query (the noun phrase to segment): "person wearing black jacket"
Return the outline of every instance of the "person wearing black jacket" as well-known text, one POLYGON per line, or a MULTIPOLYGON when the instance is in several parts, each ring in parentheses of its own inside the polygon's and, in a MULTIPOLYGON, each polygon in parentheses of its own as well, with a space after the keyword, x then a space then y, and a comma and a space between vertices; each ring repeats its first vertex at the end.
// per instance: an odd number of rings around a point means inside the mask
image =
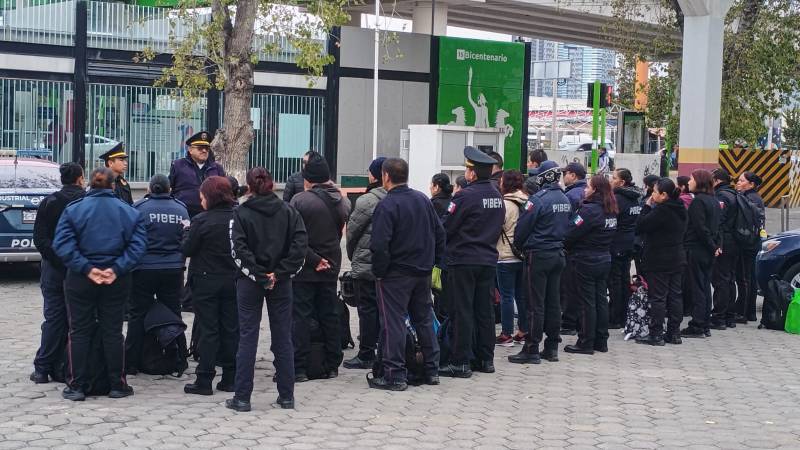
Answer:
POLYGON ((282 197, 284 201, 288 203, 297 194, 304 191, 304 186, 303 182, 302 169, 308 161, 311 155, 320 155, 315 152, 309 151, 304 154, 301 160, 301 170, 291 174, 286 180, 282 197))
MULTIPOLYGON (((655 184, 661 179, 658 175, 650 174, 643 177, 643 184, 644 192, 639 204, 641 207, 645 206, 653 193, 655 184)), ((641 267, 642 266, 641 255, 642 249, 644 244, 642 236, 636 233, 634 240, 634 263, 635 261, 637 271, 641 274, 643 274, 641 267)))
POLYGON ((680 191, 670 178, 663 178, 654 184, 654 190, 642 210, 636 224, 636 233, 643 238, 644 245, 641 256, 641 265, 636 267, 648 283, 648 297, 650 305, 649 335, 637 339, 637 343, 662 346, 666 343, 681 344, 680 327, 683 317, 682 281, 686 258, 684 247, 684 237, 688 220, 686 208, 680 198, 680 191), (667 331, 664 335, 664 326, 665 314, 667 318, 667 331))
POLYGON ((714 182, 715 196, 721 208, 720 229, 720 236, 722 240, 722 250, 720 255, 716 258, 712 273, 713 299, 713 307, 711 328, 721 330, 736 327, 735 315, 736 280, 736 267, 740 257, 740 252, 734 235, 735 225, 738 209, 735 190, 731 186, 731 177, 725 169, 719 168, 712 172, 714 182))
POLYGON ((448 175, 443 173, 438 173, 433 176, 431 180, 430 190, 431 196, 431 202, 438 217, 443 218, 447 213, 447 209, 452 199, 453 191, 453 186, 448 175))
POLYGON ((712 301, 711 292, 711 270, 715 257, 721 253, 721 241, 719 237, 719 227, 721 211, 719 203, 714 196, 712 175, 708 170, 698 169, 692 172, 689 182, 690 190, 695 195, 688 210, 688 225, 685 237, 685 244, 687 255, 686 283, 692 309, 692 319, 689 323, 688 327, 680 332, 683 337, 696 338, 709 337, 712 301))
POLYGON ((40 286, 43 298, 43 317, 41 343, 34 360, 34 370, 30 376, 31 381, 37 383, 47 383, 53 375, 57 379, 60 375, 54 373, 56 363, 62 354, 66 341, 68 325, 63 283, 67 271, 60 259, 55 253, 52 246, 57 224, 62 212, 71 201, 84 197, 85 193, 83 187, 84 179, 82 166, 76 163, 64 163, 59 168, 63 186, 61 190, 46 197, 39 204, 33 231, 34 245, 42 256, 40 280, 40 286))
POLYGON ((184 392, 190 394, 213 395, 212 382, 216 374, 216 366, 222 366, 222 378, 215 388, 220 391, 234 392, 235 361, 239 338, 238 318, 235 281, 237 268, 230 254, 230 222, 233 216, 233 205, 235 201, 231 184, 225 177, 213 176, 206 179, 200 186, 201 206, 206 210, 193 217, 190 226, 184 229, 181 249, 184 256, 190 258, 188 282, 193 294, 193 306, 196 326, 194 330, 198 335, 196 351, 199 357, 195 382, 184 386, 184 392))
POLYGON ((320 154, 310 156, 302 171, 306 190, 294 196, 289 204, 302 216, 308 235, 305 263, 302 270, 293 280, 293 304, 294 320, 293 339, 295 355, 296 382, 308 381, 307 364, 311 348, 311 331, 312 319, 317 321, 323 336, 325 353, 324 369, 327 378, 337 378, 339 366, 343 360, 341 337, 341 327, 337 297, 338 275, 341 269, 342 254, 341 245, 342 231, 350 210, 350 203, 330 180, 330 172, 326 161, 320 154))
MULTIPOLYGON (((736 302, 736 322, 745 324, 749 321, 757 321, 756 306, 757 288, 755 278, 755 262, 757 254, 761 247, 761 239, 753 239, 752 242, 740 244, 740 257, 737 269, 737 276, 738 296, 736 302)), ((760 231, 760 237, 766 237, 765 228, 765 205, 757 190, 762 183, 761 177, 752 172, 743 172, 737 180, 736 190, 748 200, 758 212, 758 224, 760 231)))
POLYGON ((640 204, 641 193, 633 183, 631 172, 627 169, 621 168, 614 171, 611 182, 619 212, 617 218, 617 229, 611 245, 611 266, 608 280, 609 300, 609 329, 616 329, 621 328, 625 325, 628 306, 631 263, 633 259, 636 223, 642 208, 640 204))
MULTIPOLYGON (((561 323, 561 335, 573 335, 577 334, 579 314, 580 307, 573 273, 575 265, 573 256, 567 251, 566 256, 566 265, 561 275, 560 288, 562 318, 561 323)), ((578 210, 584 198, 587 184, 585 167, 580 163, 573 161, 562 169, 563 175, 564 193, 570 202, 573 214, 578 210)))
POLYGON ((293 317, 292 312, 292 278, 302 269, 307 247, 308 237, 301 214, 273 194, 274 183, 270 173, 262 167, 256 167, 248 171, 246 180, 251 197, 240 205, 233 213, 230 231, 231 256, 237 268, 238 276, 236 285, 239 325, 239 343, 236 358, 235 397, 226 400, 226 407, 238 411, 249 411, 251 407, 250 400, 253 389, 254 370, 262 312, 266 298, 278 394, 277 404, 284 409, 294 409, 294 370, 292 334, 293 317))
POLYGON ((604 175, 594 175, 587 184, 586 197, 573 219, 565 238, 565 246, 575 258, 574 276, 581 305, 577 343, 573 345, 567 345, 563 350, 568 353, 592 354, 596 351, 608 352, 608 307, 606 282, 611 261, 610 248, 616 233, 618 209, 610 183, 604 175))
POLYGON ((467 378, 473 374, 470 365, 473 355, 476 368, 483 373, 494 373, 494 362, 495 330, 494 313, 490 295, 494 288, 498 253, 496 245, 505 219, 505 210, 502 196, 489 180, 495 160, 479 150, 468 146, 464 150, 466 170, 465 176, 471 183, 453 197, 444 221, 444 226, 447 236, 446 261, 448 272, 446 282, 449 316, 452 320, 454 334, 449 364, 439 369, 440 376, 467 378))
POLYGON ((368 379, 369 387, 377 389, 399 391, 407 389, 407 376, 405 355, 407 330, 404 317, 407 313, 415 331, 424 359, 426 384, 438 386, 439 345, 433 329, 433 313, 430 294, 431 286, 431 271, 435 263, 443 257, 445 242, 444 228, 425 195, 407 187, 408 163, 398 158, 390 158, 382 163, 382 184, 389 194, 375 206, 370 247, 372 254, 372 271, 377 279, 378 305, 382 322, 382 333, 380 341, 383 370, 383 376, 368 379))
MULTIPOLYGON (((130 298, 130 315, 125 343, 126 374, 135 375, 141 369, 143 346, 145 335, 145 316, 156 301, 170 309, 176 316, 180 317, 180 297, 183 284, 183 272, 185 261, 180 248, 184 224, 190 219, 184 204, 172 197, 168 178, 161 174, 155 174, 149 182, 148 194, 133 205, 138 210, 144 219, 147 230, 147 252, 133 272, 133 287, 130 298)), ((185 337, 182 333, 177 340, 182 362, 177 372, 182 373, 186 368, 186 346, 185 337)))

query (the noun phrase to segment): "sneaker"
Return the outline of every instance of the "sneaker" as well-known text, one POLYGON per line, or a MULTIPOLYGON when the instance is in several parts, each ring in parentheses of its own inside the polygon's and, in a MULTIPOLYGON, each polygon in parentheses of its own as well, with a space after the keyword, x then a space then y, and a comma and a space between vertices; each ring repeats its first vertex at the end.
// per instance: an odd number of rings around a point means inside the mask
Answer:
POLYGON ((407 382, 392 382, 388 381, 383 377, 372 378, 367 375, 367 379, 369 387, 374 389, 394 391, 405 391, 408 387, 407 382))
POLYGON ((503 333, 497 337, 496 338, 496 345, 499 346, 505 347, 509 347, 514 345, 514 339, 510 336, 507 334, 503 333))
POLYGON ((374 360, 361 359, 358 355, 350 359, 343 362, 343 367, 347 369, 371 369, 374 363, 374 360))
POLYGON ((515 344, 524 345, 526 337, 526 334, 518 331, 513 337, 513 340, 515 344))

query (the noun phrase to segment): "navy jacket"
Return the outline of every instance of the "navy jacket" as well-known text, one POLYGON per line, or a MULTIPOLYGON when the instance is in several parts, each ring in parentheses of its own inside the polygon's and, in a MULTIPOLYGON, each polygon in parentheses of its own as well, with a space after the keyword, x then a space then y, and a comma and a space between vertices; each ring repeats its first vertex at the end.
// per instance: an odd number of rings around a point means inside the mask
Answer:
POLYGON ((170 170, 169 179, 173 196, 185 205, 191 218, 203 211, 200 201, 199 192, 199 187, 206 178, 213 176, 226 176, 225 172, 221 165, 215 162, 211 155, 201 169, 188 155, 186 157, 173 161, 170 170))
POLYGON ((738 209, 736 197, 737 193, 730 185, 726 185, 723 183, 715 187, 715 196, 721 208, 720 223, 720 232, 723 242, 723 247, 735 246, 736 243, 733 237, 733 233, 736 227, 735 224, 738 209))
POLYGON ((55 233, 61 214, 69 203, 84 196, 86 192, 79 186, 74 185, 67 185, 57 192, 49 195, 42 200, 38 207, 38 210, 33 230, 33 236, 34 244, 43 258, 58 268, 63 269, 63 265, 60 259, 53 250, 52 246, 55 233))
POLYGON ((587 185, 587 181, 585 179, 581 180, 578 180, 571 185, 566 187, 564 192, 570 203, 572 208, 573 213, 579 209, 584 198, 585 193, 585 189, 587 185))
POLYGON ((57 227, 53 245, 53 249, 70 271, 87 275, 92 267, 101 269, 112 268, 118 277, 125 275, 134 269, 147 250, 147 233, 143 216, 137 210, 121 201, 111 189, 93 189, 84 197, 69 204, 62 214, 57 227))
POLYGON ((635 238, 636 223, 642 208, 640 204, 641 193, 637 188, 631 186, 614 188, 614 192, 619 212, 617 216, 617 229, 611 247, 611 252, 612 256, 629 254, 633 251, 635 238))
POLYGON ((493 186, 489 180, 472 182, 465 188, 456 193, 448 208, 448 213, 443 220, 447 238, 446 261, 447 266, 465 265, 496 266, 498 258, 497 244, 505 219, 505 207, 502 195, 493 186))
POLYGON ((169 194, 148 194, 145 198, 135 203, 134 208, 138 210, 144 218, 147 231, 147 252, 141 260, 137 269, 147 270, 158 269, 176 269, 184 267, 184 257, 181 251, 181 242, 184 228, 183 221, 188 221, 189 217, 186 207, 179 201, 175 199, 169 194))
POLYGON ((515 230, 514 243, 517 248, 533 251, 558 251, 563 249, 563 242, 568 229, 572 210, 569 200, 557 184, 552 184, 543 187, 540 191, 530 197, 525 206, 525 211, 519 219, 515 230))
POLYGON ((425 275, 429 276, 434 265, 442 259, 445 248, 445 233, 441 223, 429 199, 424 194, 409 188, 406 184, 391 189, 384 199, 379 202, 375 208, 372 219, 372 231, 370 247, 372 254, 372 272, 376 278, 382 278, 394 273, 420 276, 425 275))
POLYGON ((605 212, 601 203, 592 199, 585 199, 569 225, 568 231, 565 237, 565 244, 571 255, 583 255, 601 258, 610 262, 610 247, 617 230, 617 214, 610 214, 605 212))

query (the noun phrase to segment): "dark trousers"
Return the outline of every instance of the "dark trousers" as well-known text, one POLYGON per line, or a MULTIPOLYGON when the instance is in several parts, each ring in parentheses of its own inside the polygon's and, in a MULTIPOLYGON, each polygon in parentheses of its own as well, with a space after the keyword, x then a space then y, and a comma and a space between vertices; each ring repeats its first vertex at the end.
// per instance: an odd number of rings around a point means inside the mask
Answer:
POLYGON ((311 321, 316 319, 321 330, 324 341, 326 371, 336 370, 343 360, 341 337, 341 323, 339 315, 337 295, 336 291, 337 285, 336 281, 328 282, 293 282, 293 313, 294 319, 292 336, 294 347, 294 366, 297 373, 306 373, 308 357, 310 353, 311 333, 311 321))
POLYGON ((453 327, 453 333, 452 354, 450 363, 456 365, 468 365, 473 358, 480 361, 492 361, 494 357, 495 333, 494 308, 493 303, 488 294, 493 290, 495 281, 495 267, 490 266, 466 265, 448 266, 447 290, 449 299, 451 299, 450 311, 453 327))
POLYGON ((648 286, 648 298, 650 305, 649 315, 650 313, 649 335, 658 337, 663 335, 665 314, 667 318, 667 335, 679 336, 683 315, 682 282, 683 274, 682 270, 673 272, 650 272, 646 279, 648 286))
POLYGON ((199 362, 196 368, 198 379, 202 378, 206 382, 210 383, 216 374, 215 366, 221 366, 223 370, 223 378, 233 377, 235 372, 235 360, 239 338, 238 316, 235 279, 235 274, 223 275, 190 274, 190 280, 193 296, 193 305, 196 325, 195 329, 199 336, 197 343, 197 352, 199 356, 199 362))
POLYGON ((756 306, 757 288, 755 278, 755 263, 758 250, 745 250, 741 251, 738 263, 736 283, 738 287, 738 296, 736 300, 736 313, 750 320, 756 320, 756 306))
POLYGON ((627 319, 628 301, 630 297, 630 274, 632 258, 632 253, 628 252, 612 255, 610 270, 608 280, 609 302, 609 323, 617 325, 624 325, 627 319))
POLYGON ((441 322, 443 322, 449 314, 448 310, 449 306, 447 295, 447 277, 448 271, 444 268, 441 272, 441 281, 442 291, 432 290, 433 295, 434 309, 437 319, 441 322))
POLYGON ((359 321, 359 350, 358 357, 364 361, 372 361, 376 358, 379 324, 379 317, 377 301, 376 284, 375 280, 365 280, 355 279, 354 285, 359 321))
POLYGON ((714 256, 708 250, 697 248, 688 248, 687 253, 686 284, 688 289, 692 307, 692 319, 689 323, 689 326, 700 330, 708 330, 710 325, 712 301, 711 290, 711 273, 714 256))
POLYGON ((270 349, 274 356, 274 363, 277 387, 280 397, 288 399, 293 397, 295 373, 294 368, 292 336, 292 283, 288 281, 278 281, 272 290, 266 290, 260 285, 247 278, 238 278, 236 285, 236 293, 238 305, 239 333, 239 343, 236 358, 235 398, 249 401, 253 390, 254 371, 263 307, 266 300, 271 340, 270 349))
POLYGON ((124 358, 124 340, 122 331, 125 305, 131 290, 132 277, 130 274, 120 277, 109 285, 96 285, 84 275, 69 271, 65 280, 65 293, 69 325, 68 353, 70 374, 67 384, 74 388, 87 389, 91 375, 87 373, 87 366, 92 337, 99 326, 108 378, 112 390, 124 387, 127 383, 123 372, 124 358))
POLYGON ((560 292, 561 320, 561 328, 569 330, 578 330, 579 302, 574 276, 574 257, 567 255, 565 261, 565 267, 560 276, 560 292))
POLYGON ((592 349, 598 346, 604 346, 609 338, 608 323, 609 306, 607 294, 607 280, 609 273, 609 262, 606 257, 577 257, 574 270, 574 277, 580 301, 580 325, 578 329, 578 339, 576 344, 578 347, 592 349))
POLYGON ((525 343, 524 350, 529 353, 538 353, 540 344, 546 332, 547 337, 543 346, 548 349, 556 349, 558 345, 561 320, 560 290, 561 276, 565 266, 565 258, 562 250, 556 251, 531 251, 527 252, 526 268, 528 276, 528 292, 530 331, 525 343))
POLYGON ((726 322, 734 322, 736 313, 735 303, 736 297, 736 269, 740 257, 739 253, 734 245, 729 243, 733 239, 726 239, 723 253, 716 258, 712 272, 713 300, 712 321, 719 324, 726 324, 726 322))
POLYGON ((516 303, 518 329, 523 334, 528 332, 527 315, 527 299, 524 278, 525 271, 523 262, 513 262, 511 263, 498 263, 497 268, 497 283, 501 298, 501 315, 502 333, 511 336, 514 332, 514 316, 515 310, 514 306, 516 303))
POLYGON ((159 269, 137 270, 132 273, 133 283, 129 304, 129 311, 130 315, 125 343, 126 368, 130 371, 140 367, 144 334, 144 319, 151 306, 157 301, 173 311, 176 315, 180 316, 180 299, 183 281, 183 268, 176 269, 159 269))
POLYGON ((47 260, 43 259, 41 263, 41 270, 40 285, 43 298, 43 312, 44 320, 41 326, 41 343, 34 360, 34 367, 37 372, 52 374, 56 369, 55 365, 63 353, 67 338, 68 324, 64 292, 64 280, 66 273, 65 269, 57 267, 47 260))
POLYGON ((433 313, 430 293, 431 279, 430 275, 414 276, 395 274, 377 281, 378 308, 380 312, 381 328, 381 352, 385 379, 391 383, 407 382, 407 374, 405 357, 407 329, 405 322, 405 314, 408 313, 412 325, 417 335, 417 339, 424 357, 426 374, 437 375, 440 352, 438 341, 433 330, 433 313))

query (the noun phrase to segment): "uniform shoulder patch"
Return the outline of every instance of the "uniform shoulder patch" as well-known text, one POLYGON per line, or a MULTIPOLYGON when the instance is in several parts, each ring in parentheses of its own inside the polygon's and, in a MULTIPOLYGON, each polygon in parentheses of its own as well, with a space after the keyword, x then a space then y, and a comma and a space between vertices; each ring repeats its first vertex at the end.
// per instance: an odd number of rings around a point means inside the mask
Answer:
POLYGON ((453 214, 455 211, 457 206, 456 203, 451 201, 448 206, 447 211, 449 214, 453 214))
POLYGON ((576 214, 575 218, 574 218, 573 222, 576 226, 580 226, 584 223, 584 219, 579 215, 581 214, 576 214))
POLYGON ((724 201, 719 201, 719 204, 721 209, 725 209, 726 205, 724 201))
POLYGON ((535 204, 533 202, 529 201, 528 200, 525 204, 524 209, 529 212, 530 211, 535 207, 535 204))

